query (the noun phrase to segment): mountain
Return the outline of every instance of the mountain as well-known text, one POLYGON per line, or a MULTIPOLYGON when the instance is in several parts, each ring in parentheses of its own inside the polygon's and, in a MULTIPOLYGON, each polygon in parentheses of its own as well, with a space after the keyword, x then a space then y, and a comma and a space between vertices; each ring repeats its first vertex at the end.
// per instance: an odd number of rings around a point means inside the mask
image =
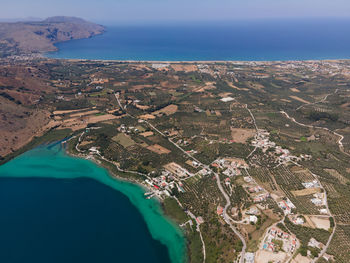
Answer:
POLYGON ((13 23, 0 23, 0 57, 12 55, 19 55, 54 51, 57 49, 53 44, 74 39, 88 38, 103 33, 105 29, 103 26, 92 23, 79 18, 73 17, 57 16, 48 18, 42 21, 17 22, 13 23))

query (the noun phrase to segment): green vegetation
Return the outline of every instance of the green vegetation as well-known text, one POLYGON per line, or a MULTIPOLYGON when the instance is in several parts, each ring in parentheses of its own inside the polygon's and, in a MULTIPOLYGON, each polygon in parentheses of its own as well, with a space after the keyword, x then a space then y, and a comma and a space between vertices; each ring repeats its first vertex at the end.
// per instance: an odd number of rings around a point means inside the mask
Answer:
POLYGON ((178 223, 180 224, 185 222, 189 219, 185 212, 183 210, 178 204, 175 199, 169 197, 165 199, 164 198, 163 204, 162 202, 163 206, 166 216, 167 215, 178 223))
MULTIPOLYGON (((44 136, 36 139, 23 150, 42 143, 60 140, 72 134, 77 135, 66 145, 70 152, 77 153, 75 147, 78 142, 81 153, 89 155, 97 149, 109 162, 94 155, 96 159, 118 177, 139 182, 146 180, 144 174, 156 180, 164 173, 164 165, 174 162, 195 175, 190 178, 167 178, 167 184, 171 180, 182 186, 183 192, 173 185, 168 187, 169 193, 177 197, 183 208, 172 198, 164 198, 163 206, 165 213, 177 223, 181 224, 189 220, 185 210, 203 218, 204 222, 200 227, 206 248, 207 262, 233 262, 244 245, 217 213, 217 207, 226 205, 226 201, 218 188, 215 176, 211 172, 199 174, 203 167, 194 164, 190 155, 209 167, 216 159, 233 158, 246 162, 250 166, 247 170, 234 167, 234 176, 224 175, 225 167, 213 167, 231 201, 227 213, 237 221, 247 218, 245 212, 257 202, 259 206, 258 221, 255 225, 237 224, 246 236, 248 251, 255 252, 266 229, 282 218, 283 213, 277 204, 278 200, 287 198, 297 207, 291 212, 308 215, 319 215, 321 207, 315 206, 311 201, 313 194, 300 194, 305 188, 302 184, 316 179, 309 171, 317 175, 327 194, 328 204, 333 216, 330 220, 331 231, 337 223, 335 236, 327 253, 335 254, 340 262, 346 262, 349 257, 349 230, 346 226, 350 224, 350 158, 342 152, 350 152, 350 133, 348 126, 350 119, 350 97, 348 79, 341 70, 350 67, 349 61, 320 63, 316 62, 277 62, 253 64, 244 62, 236 63, 181 64, 177 72, 171 65, 167 70, 159 70, 150 63, 136 63, 52 60, 39 62, 32 61, 19 62, 11 72, 11 65, 0 73, 8 85, 0 87, 0 101, 6 101, 5 107, 0 104, 0 113, 11 106, 22 109, 21 114, 15 113, 0 129, 8 132, 14 123, 19 125, 11 131, 18 136, 22 136, 18 131, 29 128, 29 135, 36 134, 38 127, 32 127, 23 121, 36 111, 49 115, 43 122, 55 121, 55 128, 44 136), (252 147, 256 128, 251 113, 259 130, 269 131, 268 140, 289 151, 293 161, 282 164, 283 154, 272 147, 265 149, 252 147), (327 130, 300 125, 282 114, 282 110, 301 124, 320 126, 344 135, 343 143, 344 149, 338 147, 339 136, 327 130), (30 80, 19 86, 10 78, 17 72, 26 72, 25 78, 30 80), (75 117, 74 113, 53 114, 58 110, 77 110, 85 112, 95 110, 93 114, 75 117), (176 105, 176 111, 157 116, 153 113, 169 105, 176 105), (265 190, 250 191, 249 175, 265 190), (271 196, 258 203, 255 198, 265 191, 271 196), (222 97, 235 97, 234 101, 222 102, 222 97), (128 172, 118 172, 117 165, 128 172), (335 67, 340 69, 339 74, 334 74, 335 67), (161 150, 157 150, 154 145, 159 145, 161 150), (320 100, 330 94, 324 102, 320 100)), ((287 217, 284 224, 276 224, 281 230, 296 235, 301 242, 300 253, 306 256, 308 249, 314 257, 320 252, 306 245, 311 237, 325 244, 330 236, 330 231, 294 225, 287 217)), ((194 225, 186 224, 183 228, 188 240, 189 257, 191 262, 203 262, 202 244, 194 225)), ((16 138, 7 138, 8 147, 16 146, 16 138)), ((274 239, 277 249, 282 249, 281 241, 274 239)), ((2 163, 15 155, 6 156, 2 163)))
POLYGON ((128 148, 127 147, 135 145, 135 143, 131 138, 126 135, 122 133, 119 133, 118 135, 112 138, 112 140, 118 143, 124 147, 124 148, 128 148))

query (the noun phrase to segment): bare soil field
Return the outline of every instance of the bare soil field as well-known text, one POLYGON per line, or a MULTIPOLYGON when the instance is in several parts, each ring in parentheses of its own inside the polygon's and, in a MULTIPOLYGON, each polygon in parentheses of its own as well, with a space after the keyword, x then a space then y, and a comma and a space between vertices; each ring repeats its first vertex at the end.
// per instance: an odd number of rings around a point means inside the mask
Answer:
POLYGON ((163 113, 167 115, 168 116, 177 112, 178 108, 178 106, 176 105, 170 104, 172 105, 169 105, 157 111, 152 113, 152 114, 157 115, 159 115, 163 113))
POLYGON ((59 115, 68 114, 72 113, 79 112, 90 109, 88 108, 84 108, 86 109, 69 110, 58 110, 53 112, 54 115, 59 115))
POLYGON ((146 110, 150 108, 150 106, 144 105, 142 105, 136 104, 135 107, 142 110, 146 110))
POLYGON ((149 114, 146 114, 138 116, 142 119, 147 120, 153 119, 157 118, 153 115, 149 114))
POLYGON ((82 112, 71 114, 70 117, 81 117, 83 116, 95 114, 101 112, 97 110, 92 110, 90 111, 82 112))
POLYGON ((230 87, 240 91, 249 91, 249 89, 245 88, 240 88, 236 86, 231 82, 227 81, 227 83, 230 87))
POLYGON ((296 88, 290 88, 291 91, 298 93, 301 91, 296 88))
POLYGON ((172 64, 171 67, 174 71, 179 71, 190 72, 197 71, 198 69, 196 65, 186 65, 176 64, 172 64))
POLYGON ((171 152, 171 151, 157 144, 149 146, 148 145, 147 149, 154 152, 158 154, 167 154, 171 152))
POLYGON ((256 251, 255 262, 263 263, 276 262, 284 262, 287 258, 287 254, 284 252, 280 252, 276 253, 268 251, 262 250, 256 251))
POLYGON ((312 260, 308 258, 303 256, 300 254, 299 254, 290 262, 295 263, 310 263, 312 260))
POLYGON ((146 132, 140 133, 141 136, 146 137, 153 136, 154 133, 152 131, 148 131, 146 132))
POLYGON ((308 101, 299 97, 295 96, 288 96, 291 98, 298 101, 306 104, 310 104, 311 102, 308 101))
POLYGON ((60 129, 70 128, 74 131, 85 128, 89 124, 112 120, 121 118, 121 116, 117 116, 110 114, 104 114, 106 115, 94 116, 87 116, 72 118, 64 120, 59 128, 60 129))
POLYGON ((291 191, 291 193, 295 196, 303 196, 310 195, 312 194, 321 192, 320 188, 306 188, 306 189, 291 191))
POLYGON ((328 230, 330 227, 330 220, 326 217, 313 216, 309 216, 310 220, 314 223, 315 227, 318 228, 328 230))
POLYGON ((231 128, 231 135, 234 142, 241 143, 245 144, 247 140, 255 135, 256 131, 253 129, 234 128, 231 128))

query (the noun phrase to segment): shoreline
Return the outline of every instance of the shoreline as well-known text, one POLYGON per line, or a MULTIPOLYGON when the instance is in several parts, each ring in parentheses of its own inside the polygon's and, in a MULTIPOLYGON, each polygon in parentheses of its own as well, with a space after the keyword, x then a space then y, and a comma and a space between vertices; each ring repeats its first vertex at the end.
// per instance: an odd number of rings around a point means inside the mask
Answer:
POLYGON ((350 61, 350 58, 328 59, 320 59, 292 60, 128 60, 106 59, 95 59, 61 58, 48 57, 44 54, 38 59, 60 60, 64 60, 70 62, 93 62, 116 63, 132 63, 132 64, 136 63, 142 64, 142 63, 165 64, 189 64, 202 63, 206 64, 225 63, 231 64, 234 63, 238 64, 241 63, 255 63, 266 64, 271 63, 269 64, 278 63, 301 63, 306 62, 310 63, 315 62, 333 62, 346 61, 350 61))
MULTIPOLYGON (((84 177, 93 179, 100 183, 105 185, 122 194, 128 198, 130 202, 141 215, 147 226, 149 232, 153 239, 158 241, 167 248, 170 261, 173 263, 188 262, 188 249, 187 244, 188 240, 184 231, 178 225, 173 218, 166 214, 161 200, 152 198, 147 201, 147 205, 142 201, 147 199, 143 195, 148 190, 146 186, 136 179, 128 179, 118 175, 107 165, 94 158, 87 158, 83 155, 79 155, 72 152, 67 149, 68 144, 66 143, 69 138, 51 143, 38 145, 31 148, 18 155, 6 163, 26 153, 39 147, 46 147, 49 145, 57 146, 61 148, 62 154, 72 158, 91 163, 97 167, 96 169, 102 169, 107 177, 83 176, 84 177), (176 252, 179 248, 180 243, 176 239, 182 240, 183 244, 183 253, 179 256, 176 252), (164 230, 168 229, 167 231, 157 231, 157 227, 163 228, 164 230), (171 233, 170 236, 162 235, 157 233, 171 233), (133 193, 134 189, 140 189, 133 193), (169 228, 174 229, 169 232, 169 228), (124 183, 126 187, 122 187, 124 183), (155 225, 151 225, 154 221, 155 225), (125 188, 125 191, 120 190, 125 188), (140 192, 142 193, 142 197, 141 198, 140 192)), ((45 176, 44 177, 56 179, 55 177, 45 176)), ((43 177, 39 175, 31 178, 43 177)), ((70 179, 76 178, 75 176, 70 179)), ((62 177, 63 180, 66 177, 62 177)))
POLYGON ((105 35, 106 32, 108 32, 108 26, 100 25, 104 27, 104 31, 86 38, 74 39, 54 43, 56 50, 43 52, 39 52, 40 56, 49 59, 55 59, 77 61, 84 61, 107 62, 132 63, 185 63, 204 63, 208 64, 215 63, 237 63, 242 62, 265 63, 302 62, 331 61, 335 61, 350 60, 350 57, 346 58, 327 58, 305 59, 263 59, 259 60, 249 59, 211 59, 203 60, 193 59, 195 60, 187 59, 174 59, 176 60, 168 59, 160 60, 155 59, 155 60, 150 59, 146 60, 128 59, 92 59, 72 58, 48 56, 50 54, 59 53, 62 49, 58 45, 62 43, 65 43, 78 40, 86 40, 105 35))
MULTIPOLYGON (((136 179, 130 178, 125 178, 120 176, 116 173, 109 167, 101 161, 97 159, 93 156, 90 158, 86 158, 90 155, 72 153, 64 144, 68 147, 69 139, 64 141, 60 142, 66 155, 76 158, 87 160, 93 162, 97 166, 107 171, 108 176, 112 179, 123 183, 127 183, 135 185, 140 188, 145 192, 154 190, 146 186, 148 185, 143 184, 136 179)), ((157 195, 151 198, 155 200, 159 205, 161 215, 167 222, 171 224, 174 229, 181 235, 184 241, 185 249, 183 257, 183 263, 188 262, 188 240, 185 232, 179 226, 176 222, 174 218, 173 218, 165 212, 164 205, 164 200, 160 199, 157 195)), ((152 237, 159 241, 164 245, 167 246, 167 245, 152 235, 152 237)), ((102 159, 103 161, 108 162, 112 167, 114 164, 106 160, 102 159)), ((142 214, 139 208, 134 204, 133 204, 141 214, 142 214)), ((118 171, 121 173, 128 173, 126 172, 118 171)), ((147 220, 143 217, 146 222, 147 224, 147 220)), ((129 197, 122 192, 121 193, 129 197)), ((151 233, 153 232, 149 229, 151 233)))

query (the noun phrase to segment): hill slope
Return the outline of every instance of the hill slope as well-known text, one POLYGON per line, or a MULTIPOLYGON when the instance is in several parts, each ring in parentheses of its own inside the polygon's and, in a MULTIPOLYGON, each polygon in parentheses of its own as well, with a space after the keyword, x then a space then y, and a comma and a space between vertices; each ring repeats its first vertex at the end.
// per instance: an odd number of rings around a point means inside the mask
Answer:
POLYGON ((10 55, 16 55, 54 51, 57 49, 54 45, 55 43, 75 39, 88 38, 103 33, 105 29, 103 26, 92 23, 79 18, 58 16, 60 17, 52 17, 39 22, 28 22, 6 23, 0 23, 0 57, 4 57, 10 55))

